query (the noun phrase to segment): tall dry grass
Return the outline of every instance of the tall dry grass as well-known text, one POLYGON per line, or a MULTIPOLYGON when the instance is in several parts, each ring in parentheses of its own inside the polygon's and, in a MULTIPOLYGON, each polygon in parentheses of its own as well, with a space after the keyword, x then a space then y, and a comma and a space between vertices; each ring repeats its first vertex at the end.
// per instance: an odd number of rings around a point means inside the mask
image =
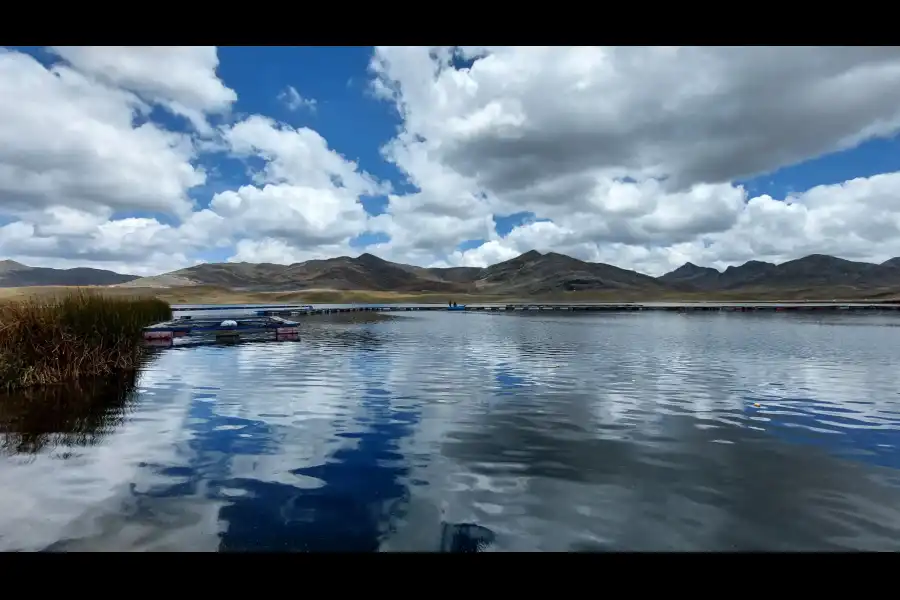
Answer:
POLYGON ((168 303, 154 298, 116 298, 82 290, 76 290, 63 296, 43 299, 37 297, 0 304, 0 387, 8 389, 73 381, 86 376, 98 376, 133 369, 138 365, 142 348, 141 329, 149 324, 170 319, 173 313, 168 303))

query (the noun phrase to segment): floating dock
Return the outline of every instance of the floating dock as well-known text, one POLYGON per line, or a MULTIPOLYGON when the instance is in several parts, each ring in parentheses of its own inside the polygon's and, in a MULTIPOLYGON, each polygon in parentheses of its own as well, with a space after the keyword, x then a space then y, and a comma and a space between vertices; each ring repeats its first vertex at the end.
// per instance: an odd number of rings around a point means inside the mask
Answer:
POLYGON ((266 334, 271 333, 275 340, 294 340, 299 338, 299 323, 275 316, 216 318, 187 316, 156 324, 143 328, 143 340, 149 345, 166 347, 174 344, 175 339, 193 337, 197 341, 240 342, 241 336, 266 334))

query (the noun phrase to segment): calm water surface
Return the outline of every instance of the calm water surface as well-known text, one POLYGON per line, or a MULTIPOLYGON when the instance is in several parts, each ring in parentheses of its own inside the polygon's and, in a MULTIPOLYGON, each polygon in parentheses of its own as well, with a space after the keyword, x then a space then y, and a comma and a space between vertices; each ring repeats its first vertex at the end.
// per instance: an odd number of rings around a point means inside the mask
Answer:
POLYGON ((807 316, 779 314, 472 314, 436 312, 354 318, 316 317, 304 319, 301 341, 163 350, 152 356, 137 380, 39 392, 53 397, 11 397, 0 402, 0 550, 460 550, 448 537, 477 538, 487 551, 650 550, 900 550, 900 370, 900 317, 875 315, 807 316))

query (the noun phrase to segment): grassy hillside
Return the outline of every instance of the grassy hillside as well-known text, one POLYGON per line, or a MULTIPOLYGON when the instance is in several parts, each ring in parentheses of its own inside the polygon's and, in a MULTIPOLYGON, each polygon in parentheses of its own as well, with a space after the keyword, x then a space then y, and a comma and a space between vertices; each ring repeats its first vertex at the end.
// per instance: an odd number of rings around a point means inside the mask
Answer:
POLYGON ((26 266, 16 261, 0 261, 0 287, 51 286, 75 286, 112 285, 126 283, 139 278, 133 275, 125 275, 106 270, 86 268, 58 269, 26 266))
MULTIPOLYGON (((156 296, 172 303, 302 303, 459 302, 491 302, 507 300, 611 301, 692 300, 781 300, 880 299, 900 297, 900 259, 892 259, 879 265, 816 254, 779 264, 753 261, 721 271, 688 263, 658 278, 607 264, 585 262, 562 254, 531 251, 509 260, 487 267, 426 268, 390 262, 369 254, 310 261, 290 265, 237 263, 204 264, 158 276, 133 280, 104 290, 103 295, 156 296)), ((55 286, 0 287, 0 298, 58 293, 55 286)), ((0 278, 30 268, 8 261, 0 263, 0 278)))

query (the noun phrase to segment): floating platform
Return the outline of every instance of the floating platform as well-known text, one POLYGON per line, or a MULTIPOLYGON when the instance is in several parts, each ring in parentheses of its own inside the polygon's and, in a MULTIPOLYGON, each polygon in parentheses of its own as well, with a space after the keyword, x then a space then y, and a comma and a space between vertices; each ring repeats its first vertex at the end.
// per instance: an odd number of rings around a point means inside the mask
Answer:
POLYGON ((238 342, 244 336, 266 334, 271 333, 275 340, 295 340, 299 338, 299 323, 275 316, 250 317, 214 318, 209 317, 199 318, 190 316, 179 318, 145 327, 142 332, 145 343, 154 346, 172 346, 176 339, 192 337, 197 341, 238 342))

